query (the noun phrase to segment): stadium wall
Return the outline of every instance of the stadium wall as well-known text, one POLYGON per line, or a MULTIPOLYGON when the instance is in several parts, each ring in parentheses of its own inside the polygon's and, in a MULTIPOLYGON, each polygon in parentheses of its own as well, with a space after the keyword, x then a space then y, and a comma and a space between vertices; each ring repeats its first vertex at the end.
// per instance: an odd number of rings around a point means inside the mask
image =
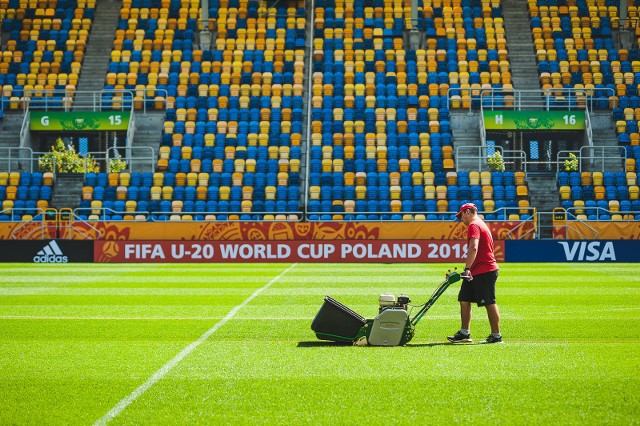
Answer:
MULTIPOLYGON (((55 222, 0 223, 0 261, 45 263, 108 262, 463 262, 466 255, 466 227, 458 222, 211 222, 166 223, 104 222, 75 224, 55 222)), ((598 232, 615 237, 588 240, 582 236, 589 231, 594 232, 593 227, 573 232, 574 239, 533 240, 533 224, 525 222, 488 222, 496 242, 496 256, 500 262, 640 262, 639 223, 626 223, 626 227, 610 223, 598 232)), ((568 232, 566 227, 558 227, 553 231, 558 238, 568 232)))
MULTIPOLYGON (((466 255, 466 240, 350 240, 336 239, 332 240, 208 241, 176 241, 158 240, 140 241, 118 240, 53 240, 40 240, 0 241, 1 262, 56 263, 125 263, 138 262, 161 263, 241 262, 340 262, 430 263, 434 262, 463 263, 466 255)), ((495 248, 498 262, 640 262, 640 242, 627 240, 604 240, 588 241, 566 240, 537 240, 531 241, 497 240, 495 248)))

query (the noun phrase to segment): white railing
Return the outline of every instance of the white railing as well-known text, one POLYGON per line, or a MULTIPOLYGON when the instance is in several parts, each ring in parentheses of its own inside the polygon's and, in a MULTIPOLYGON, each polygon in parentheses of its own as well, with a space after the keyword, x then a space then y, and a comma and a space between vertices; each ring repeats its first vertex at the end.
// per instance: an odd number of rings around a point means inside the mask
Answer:
POLYGON ((27 105, 23 118, 22 124, 20 130, 19 136, 20 140, 20 147, 22 148, 31 147, 30 124, 30 111, 27 105))
POLYGON ((591 226, 586 221, 581 219, 572 213, 562 208, 557 208, 552 212, 538 212, 539 220, 539 224, 541 216, 551 216, 551 222, 552 224, 547 227, 554 229, 562 228, 564 231, 564 238, 568 238, 569 234, 569 230, 571 230, 585 240, 593 240, 598 238, 598 230, 591 226), (588 236, 580 230, 574 226, 575 223, 580 223, 590 232, 588 236))
POLYGON ((126 148, 114 147, 109 148, 106 153, 106 161, 121 159, 127 162, 127 167, 121 171, 145 171, 154 172, 157 158, 153 147, 145 146, 136 147, 132 146, 127 146, 126 148), (125 154, 124 156, 119 153, 124 150, 125 154))
POLYGON ((610 88, 578 89, 573 88, 534 90, 517 90, 501 88, 449 88, 447 92, 448 104, 449 109, 474 111, 485 109, 492 110, 496 109, 503 110, 569 110, 596 109, 599 98, 595 96, 595 91, 606 93, 607 99, 614 99, 615 90, 610 88), (454 95, 457 101, 468 101, 468 106, 464 108, 452 108, 452 93, 462 93, 463 90, 468 91, 468 96, 454 95))
POLYGON ((98 91, 83 91, 60 89, 49 89, 36 92, 27 92, 19 101, 19 108, 23 110, 66 111, 133 111, 137 101, 143 102, 140 109, 145 116, 147 112, 147 103, 152 102, 162 102, 165 109, 169 92, 165 89, 154 89, 156 96, 149 98, 145 89, 105 89, 98 91), (116 96, 116 102, 120 104, 114 107, 113 96, 110 100, 105 98, 106 94, 116 96))
POLYGON ((625 171, 625 166, 626 152, 624 147, 616 146, 584 146, 577 150, 563 150, 558 152, 555 164, 556 172, 567 171, 566 162, 573 159, 571 154, 575 155, 578 161, 578 169, 574 171, 581 172, 587 168, 587 163, 593 170, 593 164, 600 163, 599 171, 625 171))
POLYGON ((248 212, 226 211, 151 211, 126 211, 116 210, 112 208, 99 207, 78 207, 73 210, 73 215, 83 222, 102 221, 128 221, 139 222, 143 221, 154 222, 180 221, 185 222, 201 222, 204 220, 196 219, 197 216, 227 216, 226 221, 241 221, 245 222, 249 221, 282 221, 279 219, 264 219, 268 216, 286 216, 288 221, 302 221, 304 217, 303 211, 267 212, 248 212), (240 219, 241 216, 249 216, 253 219, 240 219), (238 216, 238 219, 229 219, 228 216, 238 216), (123 218, 113 219, 113 215, 121 216, 123 218), (183 216, 191 216, 191 219, 184 219, 183 216), (133 216, 133 219, 125 219, 125 217, 133 216))
POLYGON ((15 171, 33 172, 35 164, 33 160, 33 151, 31 148, 15 147, 0 147, 0 164, 2 164, 2 170, 10 172, 15 171))
POLYGON ((133 109, 134 90, 104 89, 100 91, 81 91, 62 89, 49 89, 36 92, 25 93, 25 95, 20 101, 23 109, 41 110, 48 111, 101 111, 106 110, 110 111, 119 110, 124 111, 133 109), (110 94, 121 97, 121 105, 114 108, 112 102, 103 99, 105 94, 110 94))
POLYGON ((487 153, 490 151, 499 152, 502 158, 505 171, 527 171, 527 162, 526 153, 521 150, 506 150, 499 146, 492 147, 482 146, 461 146, 456 149, 456 171, 492 171, 488 163, 488 159, 494 153, 487 153), (470 168, 468 164, 476 164, 470 168), (464 169, 460 164, 465 164, 464 169))

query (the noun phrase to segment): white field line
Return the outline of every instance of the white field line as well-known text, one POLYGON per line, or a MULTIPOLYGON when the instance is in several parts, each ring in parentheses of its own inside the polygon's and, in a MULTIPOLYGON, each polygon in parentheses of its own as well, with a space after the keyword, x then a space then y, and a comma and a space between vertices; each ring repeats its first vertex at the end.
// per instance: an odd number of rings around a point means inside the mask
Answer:
POLYGON ((108 412, 94 423, 94 426, 103 425, 112 420, 147 391, 151 387, 160 380, 174 367, 182 360, 208 339, 214 333, 221 327, 235 316, 236 313, 283 276, 298 264, 294 263, 264 286, 258 289, 250 296, 239 305, 233 309, 220 321, 207 331, 197 340, 193 342, 158 370, 144 383, 127 396, 120 401, 108 412))

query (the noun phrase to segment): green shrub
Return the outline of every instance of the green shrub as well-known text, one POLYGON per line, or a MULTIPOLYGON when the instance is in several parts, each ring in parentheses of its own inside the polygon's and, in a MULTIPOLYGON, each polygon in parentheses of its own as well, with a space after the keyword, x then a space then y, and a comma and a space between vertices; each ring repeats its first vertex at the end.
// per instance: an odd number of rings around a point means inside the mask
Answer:
POLYGON ((579 165, 579 160, 578 158, 575 154, 571 153, 569 155, 569 159, 565 160, 564 167, 565 167, 565 171, 578 171, 579 165))
POLYGON ((488 166, 491 171, 499 171, 501 172, 505 170, 503 158, 499 151, 495 151, 495 153, 491 156, 489 156, 487 160, 488 166))
POLYGON ((97 161, 90 154, 86 156, 81 156, 77 153, 72 145, 65 145, 62 139, 58 138, 55 143, 51 148, 51 152, 42 155, 38 160, 38 167, 40 172, 69 173, 76 173, 99 172, 100 167, 97 161))
POLYGON ((118 173, 126 169, 127 167, 127 163, 118 153, 116 157, 108 160, 107 165, 108 172, 113 173, 118 173))

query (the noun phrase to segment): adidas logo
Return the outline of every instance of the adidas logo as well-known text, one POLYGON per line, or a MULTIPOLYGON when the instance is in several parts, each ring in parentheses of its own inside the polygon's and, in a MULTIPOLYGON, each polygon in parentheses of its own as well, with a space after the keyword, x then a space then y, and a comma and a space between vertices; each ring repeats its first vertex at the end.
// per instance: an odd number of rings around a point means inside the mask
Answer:
POLYGON ((55 240, 52 240, 36 254, 32 260, 36 263, 68 263, 68 258, 63 253, 60 248, 57 244, 55 240))

